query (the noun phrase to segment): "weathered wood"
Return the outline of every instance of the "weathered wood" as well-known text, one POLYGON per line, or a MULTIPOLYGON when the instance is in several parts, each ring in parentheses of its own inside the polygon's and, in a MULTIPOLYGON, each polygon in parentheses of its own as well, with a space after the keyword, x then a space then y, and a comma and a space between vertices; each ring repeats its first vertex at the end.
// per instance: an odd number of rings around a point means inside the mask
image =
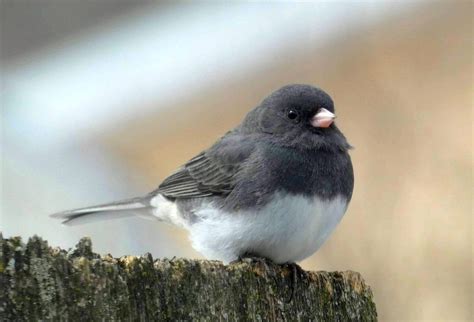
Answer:
POLYGON ((90 239, 84 238, 70 251, 49 247, 47 242, 38 237, 31 238, 26 245, 18 238, 3 239, 0 233, 0 320, 138 320, 142 321, 157 320, 258 320, 376 321, 377 315, 372 293, 359 274, 354 272, 296 272, 288 266, 248 260, 226 266, 216 261, 177 259, 154 260, 150 254, 139 257, 126 256, 116 259, 109 255, 100 256, 92 252, 90 239))

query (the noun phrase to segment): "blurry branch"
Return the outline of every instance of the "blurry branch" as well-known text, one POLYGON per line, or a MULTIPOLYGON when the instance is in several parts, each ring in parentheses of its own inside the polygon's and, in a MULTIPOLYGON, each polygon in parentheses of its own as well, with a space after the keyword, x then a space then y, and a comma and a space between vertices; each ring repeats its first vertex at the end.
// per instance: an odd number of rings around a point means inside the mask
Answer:
POLYGON ((117 259, 108 255, 102 257, 92 252, 90 239, 84 238, 70 251, 49 247, 47 242, 38 237, 31 238, 26 245, 17 237, 4 240, 0 232, 0 320, 142 320, 271 320, 374 321, 377 317, 371 290, 356 272, 299 272, 295 275, 290 266, 268 265, 263 262, 243 261, 226 267, 221 262, 182 259, 172 260, 153 260, 150 254, 140 257, 127 256, 117 259))

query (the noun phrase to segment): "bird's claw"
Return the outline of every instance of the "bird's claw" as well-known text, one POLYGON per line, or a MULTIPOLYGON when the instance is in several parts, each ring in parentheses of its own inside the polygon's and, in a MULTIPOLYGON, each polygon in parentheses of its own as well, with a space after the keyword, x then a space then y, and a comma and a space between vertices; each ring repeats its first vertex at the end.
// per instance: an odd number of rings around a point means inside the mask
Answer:
POLYGON ((284 264, 291 270, 292 275, 291 294, 289 299, 286 303, 290 303, 294 297, 297 286, 298 279, 302 276, 304 276, 306 273, 298 264, 294 263, 286 263, 288 264, 284 264))

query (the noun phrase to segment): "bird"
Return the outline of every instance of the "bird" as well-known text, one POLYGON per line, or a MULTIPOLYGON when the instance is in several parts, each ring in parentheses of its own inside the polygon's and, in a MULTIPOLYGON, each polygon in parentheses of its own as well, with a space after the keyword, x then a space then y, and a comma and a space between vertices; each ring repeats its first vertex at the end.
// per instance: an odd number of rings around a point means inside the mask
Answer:
POLYGON ((87 222, 94 218, 105 219, 136 215, 169 223, 187 230, 193 247, 206 258, 229 263, 248 255, 266 259, 278 264, 299 262, 315 253, 329 237, 344 215, 351 199, 354 185, 353 168, 349 152, 352 147, 334 122, 336 117, 333 101, 329 94, 317 87, 305 84, 290 84, 275 90, 245 116, 241 123, 217 140, 214 144, 191 159, 162 181, 156 189, 144 196, 101 205, 56 213, 52 217, 63 219, 63 224, 70 225, 87 222))

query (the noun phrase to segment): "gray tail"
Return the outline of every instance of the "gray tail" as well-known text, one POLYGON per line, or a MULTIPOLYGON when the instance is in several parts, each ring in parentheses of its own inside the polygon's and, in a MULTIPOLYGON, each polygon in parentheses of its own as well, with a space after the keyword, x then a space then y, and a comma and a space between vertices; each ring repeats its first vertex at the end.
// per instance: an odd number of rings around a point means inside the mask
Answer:
POLYGON ((68 225, 74 225, 88 223, 100 220, 114 219, 138 215, 149 219, 154 216, 152 214, 152 209, 150 205, 149 198, 143 197, 129 199, 100 205, 61 212, 51 215, 51 217, 56 218, 63 219, 62 223, 68 225))

